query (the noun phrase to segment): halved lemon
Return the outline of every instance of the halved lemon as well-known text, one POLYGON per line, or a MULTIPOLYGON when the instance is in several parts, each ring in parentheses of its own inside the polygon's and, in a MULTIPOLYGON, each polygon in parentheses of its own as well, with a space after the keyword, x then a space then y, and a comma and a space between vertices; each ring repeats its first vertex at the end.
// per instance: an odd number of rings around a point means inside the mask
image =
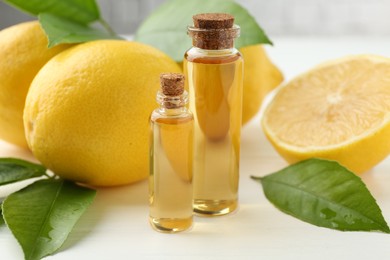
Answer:
POLYGON ((356 173, 362 173, 370 169, 386 157, 390 152, 390 58, 371 55, 360 55, 358 56, 351 56, 327 62, 292 80, 281 87, 265 111, 262 123, 264 132, 277 151, 290 163, 314 157, 335 160, 356 173))

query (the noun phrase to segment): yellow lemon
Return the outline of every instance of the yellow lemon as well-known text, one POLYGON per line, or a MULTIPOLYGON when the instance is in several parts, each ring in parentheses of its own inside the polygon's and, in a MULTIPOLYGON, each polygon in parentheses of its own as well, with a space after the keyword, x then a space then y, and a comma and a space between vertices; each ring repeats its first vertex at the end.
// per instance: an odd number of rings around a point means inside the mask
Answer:
POLYGON ((266 95, 283 81, 283 76, 281 72, 269 59, 264 49, 261 45, 254 45, 241 48, 239 49, 244 58, 244 73, 243 96, 243 104, 242 125, 246 123, 256 115, 260 108, 263 100, 266 95))
POLYGON ((149 115, 156 106, 155 96, 159 86, 159 75, 163 72, 180 72, 178 65, 166 55, 153 47, 134 42, 110 40, 101 40, 78 45, 63 52, 51 59, 39 72, 32 83, 27 97, 24 113, 24 122, 28 144, 36 158, 55 173, 64 178, 97 186, 107 186, 128 184, 148 177, 149 145, 149 115))
POLYGON ((23 125, 23 111, 25 100, 30 84, 37 73, 47 61, 60 52, 69 47, 69 45, 62 45, 49 49, 47 48, 48 42, 46 37, 37 20, 16 25, 0 31, 0 127, 0 138, 11 143, 24 147, 27 147, 23 125))
POLYGON ((390 152, 390 59, 371 55, 357 55, 331 61, 319 66, 304 74, 295 78, 281 88, 267 108, 262 121, 264 132, 276 149, 288 162, 292 163, 309 158, 316 157, 334 160, 339 162, 356 173, 361 173, 370 169, 387 156, 390 152))

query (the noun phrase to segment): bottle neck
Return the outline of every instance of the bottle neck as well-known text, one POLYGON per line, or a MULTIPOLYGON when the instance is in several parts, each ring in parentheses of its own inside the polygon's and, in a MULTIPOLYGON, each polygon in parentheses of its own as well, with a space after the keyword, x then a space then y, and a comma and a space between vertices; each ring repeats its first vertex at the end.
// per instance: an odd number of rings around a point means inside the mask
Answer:
POLYGON ((176 96, 169 96, 165 95, 160 91, 158 91, 156 98, 157 103, 161 105, 158 109, 158 110, 160 114, 172 115, 176 115, 181 114, 187 111, 186 105, 188 102, 188 92, 184 91, 182 95, 176 96))
POLYGON ((194 46, 188 51, 190 52, 196 56, 204 56, 221 57, 233 55, 239 52, 238 51, 236 48, 221 49, 217 50, 211 50, 199 48, 195 46, 194 46))

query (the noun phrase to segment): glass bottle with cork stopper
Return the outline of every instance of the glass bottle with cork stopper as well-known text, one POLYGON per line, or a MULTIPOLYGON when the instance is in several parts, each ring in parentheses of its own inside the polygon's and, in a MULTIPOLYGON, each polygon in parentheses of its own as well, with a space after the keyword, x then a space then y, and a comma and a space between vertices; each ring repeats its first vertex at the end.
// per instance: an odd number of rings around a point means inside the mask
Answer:
POLYGON ((193 192, 192 185, 193 141, 193 117, 186 107, 188 100, 188 95, 184 88, 184 75, 177 73, 165 73, 160 75, 161 89, 157 94, 157 101, 160 106, 152 112, 150 120, 151 124, 150 161, 149 192, 150 213, 149 222, 156 231, 173 233, 185 230, 191 227, 193 214, 192 205, 193 192))
POLYGON ((238 193, 241 121, 242 108, 243 58, 239 52, 234 46, 234 40, 239 36, 240 27, 234 24, 234 18, 231 14, 211 13, 193 15, 194 26, 188 26, 188 33, 192 38, 193 46, 185 54, 183 63, 190 94, 190 108, 194 116, 195 125, 194 162, 194 212, 203 215, 222 215, 234 211, 238 205, 238 193))

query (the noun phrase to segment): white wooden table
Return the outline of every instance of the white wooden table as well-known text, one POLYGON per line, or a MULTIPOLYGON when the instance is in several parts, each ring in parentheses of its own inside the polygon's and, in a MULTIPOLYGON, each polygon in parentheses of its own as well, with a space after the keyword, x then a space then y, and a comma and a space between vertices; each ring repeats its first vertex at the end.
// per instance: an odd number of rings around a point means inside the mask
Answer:
MULTIPOLYGON (((283 168, 286 164, 273 149, 264 136, 260 127, 259 115, 244 128, 242 134, 242 151, 240 185, 240 207, 234 214, 215 218, 205 218, 195 217, 194 227, 189 232, 177 234, 163 234, 153 231, 148 224, 148 198, 146 181, 123 187, 115 188, 99 189, 94 203, 80 220, 60 251, 46 259, 198 259, 325 259, 390 259, 390 235, 381 233, 353 232, 343 232, 321 228, 302 222, 279 211, 265 199, 260 185, 249 178, 253 175, 263 176, 283 168)), ((276 44, 273 48, 267 48, 272 59, 281 68, 288 80, 324 60, 340 57, 347 54, 362 53, 372 53, 390 57, 390 38, 347 38, 338 39, 282 38, 273 39, 276 44)), ((362 176, 364 181, 382 209, 385 218, 390 224, 390 157, 362 176)), ((0 258, 6 260, 23 259, 22 250, 8 229, 2 225, 0 229, 0 258)), ((28 159, 33 159, 29 153, 16 147, 0 141, 0 157, 10 156, 28 159)), ((0 198, 17 187, 13 185, 0 188, 0 198)))

